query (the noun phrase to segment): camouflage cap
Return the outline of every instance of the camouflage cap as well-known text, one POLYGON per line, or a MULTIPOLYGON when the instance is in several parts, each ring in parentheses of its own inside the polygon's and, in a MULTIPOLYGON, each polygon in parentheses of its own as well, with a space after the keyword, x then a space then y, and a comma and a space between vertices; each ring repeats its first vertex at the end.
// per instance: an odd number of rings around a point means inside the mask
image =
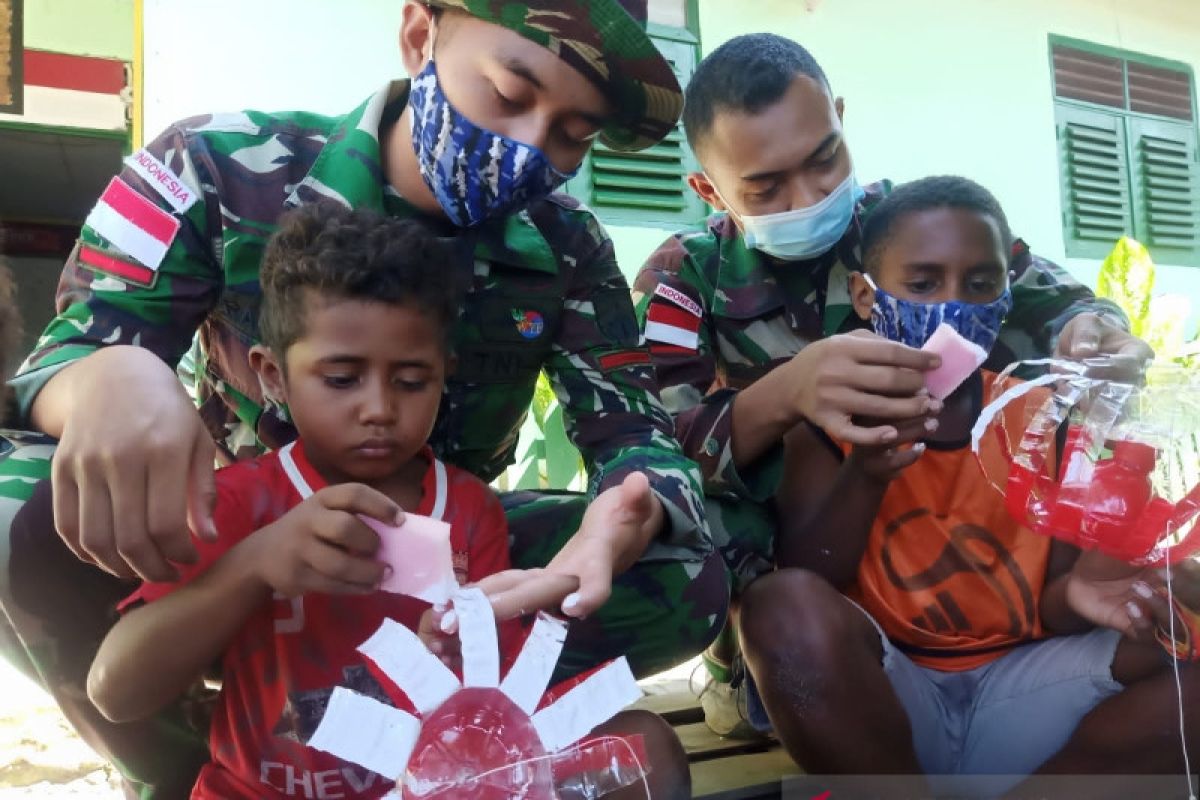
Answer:
POLYGON ((661 141, 675 126, 682 111, 683 95, 672 67, 655 46, 646 31, 647 0, 424 0, 428 5, 464 11, 480 19, 503 26, 548 49, 602 88, 616 111, 613 121, 601 132, 600 140, 613 149, 631 151, 643 149, 661 141))

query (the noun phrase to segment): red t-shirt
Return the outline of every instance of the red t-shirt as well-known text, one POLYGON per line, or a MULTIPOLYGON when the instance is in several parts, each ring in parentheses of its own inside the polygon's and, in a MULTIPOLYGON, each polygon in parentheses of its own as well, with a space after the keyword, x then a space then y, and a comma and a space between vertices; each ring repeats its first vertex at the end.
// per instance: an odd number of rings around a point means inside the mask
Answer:
MULTIPOLYGON (((384 688, 370 676, 364 657, 355 649, 375 632, 385 618, 392 618, 415 630, 428 604, 411 597, 381 592, 363 596, 309 594, 296 599, 280 598, 252 614, 223 655, 223 687, 210 732, 211 761, 202 771, 191 797, 216 800, 235 798, 381 798, 392 786, 391 780, 299 743, 315 730, 333 687, 344 686, 410 710, 403 698, 388 697, 384 688)), ((217 471, 216 542, 196 541, 200 556, 197 564, 181 567, 182 577, 176 584, 145 584, 130 600, 153 601, 193 579, 244 538, 277 519, 325 484, 305 457, 300 442, 276 452, 217 471)), ((473 582, 509 567, 507 529, 502 507, 493 492, 474 475, 438 462, 427 448, 423 456, 431 463, 423 479, 423 499, 413 512, 449 522, 455 573, 460 583, 473 582)), ((501 638, 505 652, 520 644, 520 625, 508 632, 501 638)))
MULTIPOLYGON (((1051 539, 1034 533, 1007 513, 1002 494, 992 485, 969 446, 945 450, 930 446, 918 461, 891 482, 881 502, 858 571, 857 582, 848 594, 876 619, 890 639, 918 664, 943 671, 965 671, 994 660, 1015 646, 1046 635, 1038 611, 1046 575, 1051 539)), ((993 476, 1007 473, 1003 457, 991 436, 985 436, 980 452, 993 476)), ((996 374, 984 371, 983 397, 993 396, 996 374)), ((1011 430, 1024 430, 1018 404, 1009 423, 1011 430)))

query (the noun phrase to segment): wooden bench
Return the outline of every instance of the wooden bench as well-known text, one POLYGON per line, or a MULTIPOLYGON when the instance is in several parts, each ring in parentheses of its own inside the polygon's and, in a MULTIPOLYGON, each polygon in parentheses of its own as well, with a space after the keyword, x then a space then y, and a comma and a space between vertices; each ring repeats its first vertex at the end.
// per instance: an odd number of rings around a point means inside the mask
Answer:
POLYGON ((689 758, 693 787, 693 797, 711 800, 751 800, 780 798, 782 778, 799 772, 795 764, 774 739, 751 741, 724 738, 712 733, 703 722, 703 715, 698 699, 683 679, 643 686, 647 696, 633 706, 660 714, 671 724, 679 736, 689 758))

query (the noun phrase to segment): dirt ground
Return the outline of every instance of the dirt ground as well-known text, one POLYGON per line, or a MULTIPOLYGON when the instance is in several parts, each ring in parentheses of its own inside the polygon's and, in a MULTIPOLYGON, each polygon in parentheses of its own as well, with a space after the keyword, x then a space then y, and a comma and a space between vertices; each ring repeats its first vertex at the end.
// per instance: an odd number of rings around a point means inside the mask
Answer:
POLYGON ((0 660, 0 800, 64 800, 68 798, 87 798, 91 800, 124 800, 115 772, 76 736, 47 694, 0 660))

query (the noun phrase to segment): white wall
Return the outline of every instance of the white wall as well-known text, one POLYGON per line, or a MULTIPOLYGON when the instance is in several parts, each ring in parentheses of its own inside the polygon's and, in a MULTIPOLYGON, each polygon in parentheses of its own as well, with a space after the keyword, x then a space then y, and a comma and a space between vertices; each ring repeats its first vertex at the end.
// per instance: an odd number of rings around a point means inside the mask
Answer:
MULTIPOLYGON (((998 194, 1017 231, 1039 252, 1065 265, 1081 279, 1094 283, 1098 262, 1064 258, 1047 35, 1055 33, 1190 63, 1200 73, 1200 0, 943 0, 700 0, 701 32, 705 53, 737 34, 769 29, 808 45, 828 72, 835 90, 846 97, 846 126, 861 179, 906 180, 934 173, 962 173, 978 180, 998 194)), ((335 4, 324 0, 209 0, 202 15, 185 0, 145 0, 146 46, 146 131, 151 135, 180 117, 217 110, 301 108, 335 114, 349 111, 385 81, 401 74, 396 39, 403 0, 354 0, 335 4)), ((630 276, 670 230, 612 225, 622 269, 630 276)), ((1158 290, 1188 293, 1200 309, 1199 273, 1181 265, 1161 265, 1158 290)))
MULTIPOLYGON (((1015 230, 1038 252, 1068 267, 1078 278, 1094 285, 1099 262, 1065 258, 1047 35, 1052 33, 1189 63, 1200 77, 1200 0, 933 0, 809 0, 810 12, 797 0, 700 0, 702 40, 706 53, 735 35, 767 30, 796 39, 810 49, 826 71, 835 92, 846 97, 845 127, 861 180, 889 177, 898 182, 936 173, 959 173, 978 180, 998 195, 1015 230)), ((1157 291, 1187 293, 1193 300, 1193 326, 1200 303, 1200 265, 1160 265, 1157 291)))
POLYGON ((402 75, 398 54, 398 30, 403 0, 207 0, 202 4, 181 0, 144 0, 145 39, 145 130, 150 138, 175 120, 201 113, 255 109, 268 111, 298 109, 341 115, 355 108, 389 79, 402 75))
MULTIPOLYGON (((150 138, 176 120, 201 113, 247 109, 272 110, 302 109, 331 114, 347 113, 388 80, 402 75, 397 40, 403 0, 356 0, 334 4, 326 0, 210 0, 203 14, 183 0, 145 0, 145 130, 150 138)), ((612 227, 620 264, 631 279, 647 255, 672 232, 660 228, 612 227)))

